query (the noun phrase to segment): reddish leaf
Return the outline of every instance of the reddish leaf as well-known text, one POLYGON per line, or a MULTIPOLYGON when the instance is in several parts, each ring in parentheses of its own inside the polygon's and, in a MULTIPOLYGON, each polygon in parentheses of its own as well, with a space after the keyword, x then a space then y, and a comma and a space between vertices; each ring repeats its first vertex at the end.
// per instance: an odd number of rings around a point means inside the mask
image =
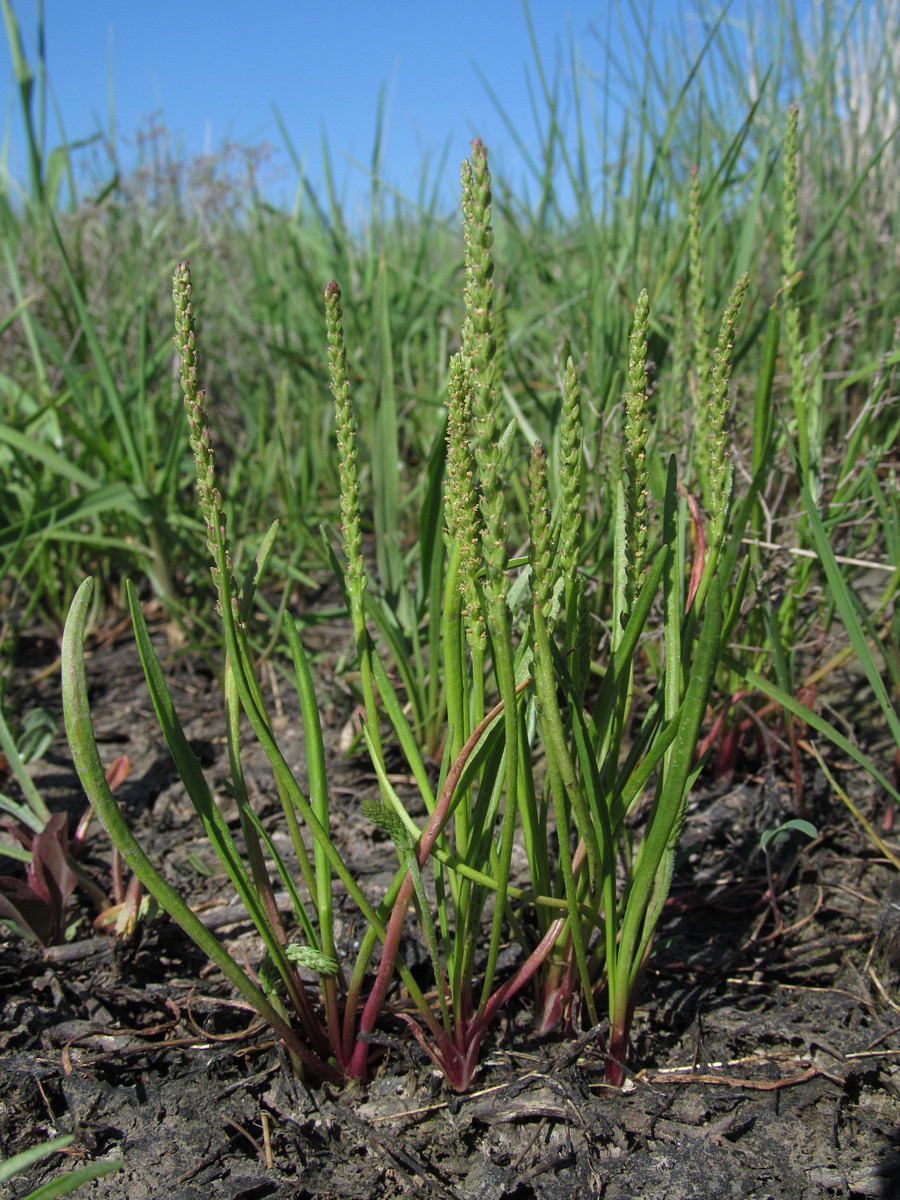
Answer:
POLYGON ((696 499, 691 493, 685 493, 694 529, 696 545, 695 556, 693 562, 686 609, 689 610, 703 575, 706 559, 706 539, 705 528, 696 499))
POLYGON ((124 781, 128 774, 130 769, 130 761, 126 755, 120 755, 115 758, 106 771, 106 780, 109 787, 113 792, 124 781))
POLYGON ((21 924, 35 936, 42 946, 59 943, 64 933, 64 912, 67 899, 77 885, 77 877, 68 865, 67 813, 57 813, 52 816, 42 831, 31 838, 32 861, 28 866, 26 882, 9 877, 0 879, 0 913, 21 924))
POLYGON ((27 883, 14 877, 2 876, 0 880, 0 918, 8 919, 36 938, 42 948, 54 943, 54 922, 52 910, 46 900, 35 893, 27 883))

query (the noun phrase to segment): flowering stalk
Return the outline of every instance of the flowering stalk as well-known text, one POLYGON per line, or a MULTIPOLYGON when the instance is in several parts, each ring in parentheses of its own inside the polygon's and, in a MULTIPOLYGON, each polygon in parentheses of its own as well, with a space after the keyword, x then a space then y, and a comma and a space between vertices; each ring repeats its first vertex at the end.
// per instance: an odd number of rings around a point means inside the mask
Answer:
POLYGON ((647 411, 647 334, 649 318, 649 297, 645 288, 640 294, 635 307, 630 345, 628 386, 625 397, 626 412, 624 470, 626 537, 626 612, 630 612, 638 593, 646 559, 648 542, 648 476, 646 453, 649 431, 647 411))
POLYGON ((799 223, 799 167, 798 144, 799 110, 796 104, 789 107, 783 154, 784 162, 782 197, 782 226, 781 249, 782 287, 780 302, 790 376, 790 398, 795 418, 799 461, 805 479, 811 480, 811 468, 814 464, 813 445, 810 440, 805 360, 799 310, 795 292, 801 275, 798 269, 797 242, 799 223))
POLYGON ((709 508, 708 489, 708 417, 710 397, 710 367, 709 334, 706 313, 705 280, 703 261, 701 213, 702 205, 699 170, 695 163, 691 169, 688 222, 689 256, 690 261, 689 284, 689 303, 693 336, 693 415, 694 425, 691 445, 695 478, 699 479, 705 503, 709 508))
POLYGON ((351 620, 359 662, 367 725, 380 755, 380 740, 372 670, 372 648, 366 625, 365 598, 368 582, 362 550, 356 435, 357 423, 351 400, 344 339, 340 289, 336 281, 330 281, 325 288, 327 342, 330 384, 334 402, 336 439, 339 453, 340 495, 343 547, 346 564, 345 578, 351 620))
MULTIPOLYGON (((538 1028, 547 1029, 564 1018, 579 986, 589 1021, 597 1021, 595 990, 606 976, 610 1025, 606 1078, 621 1084, 635 1005, 672 875, 694 769, 693 758, 727 627, 715 557, 707 557, 708 575, 688 614, 684 607, 677 475, 673 458, 666 474, 662 526, 654 542, 649 504, 647 377, 648 296, 643 291, 635 307, 631 341, 615 546, 616 575, 610 653, 589 721, 585 718, 569 658, 553 646, 545 507, 546 487, 540 450, 534 450, 532 477, 532 552, 535 697, 547 762, 545 789, 552 804, 560 856, 556 885, 566 898, 567 916, 546 966, 538 1028), (653 613, 661 609, 665 650, 663 675, 639 726, 632 721, 634 668, 653 613), (650 813, 633 845, 625 821, 651 780, 656 780, 650 813), (624 849, 625 880, 618 886, 618 849, 624 849), (623 733, 631 725, 628 746, 623 733)), ((747 280, 740 280, 724 318, 708 389, 715 402, 708 413, 714 531, 719 542, 724 535, 730 492, 726 427, 728 374, 734 331, 747 280)), ((740 605, 739 593, 732 602, 729 622, 740 605)))
POLYGON ((564 373, 562 415, 560 431, 559 469, 560 481, 560 571, 564 586, 566 625, 566 651, 572 655, 571 672, 579 705, 583 705, 590 667, 591 637, 580 562, 583 542, 585 501, 580 376, 573 358, 569 355, 564 373))
MULTIPOLYGON (((475 443, 474 455, 479 474, 486 615, 490 635, 494 671, 504 711, 505 774, 504 807, 495 877, 497 888, 486 969, 478 1012, 483 1019, 489 1001, 500 947, 515 828, 518 775, 518 724, 512 624, 508 602, 507 549, 502 475, 511 435, 501 438, 496 416, 496 344, 493 299, 493 274, 491 210, 491 180, 484 146, 478 138, 471 143, 471 159, 463 163, 462 176, 466 278, 464 297, 463 352, 473 395, 472 408, 475 443)), ((463 987, 471 974, 468 966, 462 973, 463 987)), ((468 961, 475 956, 467 946, 468 961)))
MULTIPOLYGON (((140 656, 157 716, 193 806, 235 889, 257 929, 267 953, 259 969, 262 991, 206 930, 148 860, 125 823, 106 786, 92 729, 83 668, 83 630, 91 581, 81 587, 67 624, 64 682, 67 728, 77 768, 88 796, 114 842, 149 891, 202 948, 281 1037, 298 1071, 320 1079, 338 1079, 349 1064, 338 1008, 339 967, 335 953, 331 908, 331 878, 337 875, 364 916, 372 941, 387 936, 383 914, 391 910, 388 897, 379 911, 370 904, 331 841, 319 711, 303 648, 289 613, 283 616, 296 674, 305 732, 309 796, 303 792, 277 745, 258 681, 245 628, 253 598, 272 549, 278 523, 270 529, 238 593, 233 577, 198 373, 188 266, 181 263, 175 282, 177 344, 182 360, 182 377, 198 479, 198 495, 214 566, 225 647, 224 688, 232 794, 237 803, 250 866, 248 870, 182 730, 147 631, 136 592, 130 583, 127 588, 140 656), (243 777, 238 730, 238 706, 243 710, 272 767, 287 826, 308 893, 311 916, 286 865, 249 804, 243 777), (275 903, 262 843, 289 891, 305 943, 287 943, 284 923, 275 903), (327 1024, 324 1029, 297 971, 298 965, 319 972, 327 1024), (314 862, 310 863, 298 822, 304 821, 314 839, 314 862)), ((398 968, 411 997, 427 1012, 424 996, 404 964, 398 968)), ((355 1022, 355 1009, 348 994, 344 1021, 355 1022)), ((362 977, 368 959, 364 956, 353 975, 362 977)))
POLYGON ((225 526, 225 516, 215 478, 215 458, 210 442, 204 392, 199 382, 198 361, 191 295, 192 291, 189 262, 185 261, 179 263, 172 283, 176 317, 176 332, 174 340, 181 360, 180 376, 189 428, 190 441, 195 463, 199 506, 207 528, 207 547, 213 560, 212 575, 217 591, 220 612, 224 588, 231 591, 234 618, 239 619, 238 603, 232 572, 232 564, 225 526))

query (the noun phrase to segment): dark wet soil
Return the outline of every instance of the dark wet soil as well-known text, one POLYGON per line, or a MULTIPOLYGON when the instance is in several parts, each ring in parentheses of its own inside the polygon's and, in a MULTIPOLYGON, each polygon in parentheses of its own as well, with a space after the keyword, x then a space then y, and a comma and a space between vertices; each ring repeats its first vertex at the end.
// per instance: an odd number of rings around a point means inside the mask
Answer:
MULTIPOLYGON (((511 1003, 485 1042, 480 1070, 467 1096, 450 1095, 424 1055, 387 1017, 368 1089, 310 1088, 293 1077, 277 1045, 175 925, 158 919, 125 945, 91 931, 92 911, 77 892, 68 908, 73 940, 44 952, 10 935, 0 945, 0 1154, 5 1157, 61 1132, 77 1134, 68 1161, 42 1165, 0 1189, 0 1196, 18 1197, 63 1168, 121 1156, 124 1169, 80 1188, 79 1197, 165 1197, 180 1200, 420 1196, 460 1200, 741 1198, 900 1197, 900 999, 897 950, 900 910, 897 875, 850 822, 809 755, 803 755, 806 814, 820 832, 813 844, 791 843, 772 861, 778 906, 768 901, 766 864, 758 846, 761 831, 796 813, 787 764, 742 763, 730 783, 710 778, 693 795, 680 864, 636 1017, 627 1087, 618 1092, 605 1085, 599 1039, 535 1038, 527 1002, 511 1003)), ((126 753, 131 769, 117 795, 148 852, 236 953, 258 964, 259 947, 232 907, 156 727, 128 633, 97 647, 87 665, 103 759, 126 753)), ((322 689, 340 847, 373 895, 392 872, 393 852, 359 814, 359 799, 376 788, 361 759, 342 759, 337 742, 353 703, 342 684, 322 689)), ((186 657, 166 667, 176 704, 214 785, 227 775, 221 710, 211 673, 186 657)), ((84 801, 61 738, 33 771, 50 806, 80 816, 84 801)), ((302 762, 302 729, 287 686, 272 675, 268 685, 287 759, 302 762)), ((46 645, 16 675, 19 702, 60 707, 55 674, 36 671, 46 645)), ((248 751, 248 780, 263 821, 277 831, 277 801, 261 755, 248 751)), ((303 636, 318 653, 319 678, 331 679, 346 634, 312 628, 303 636)), ((109 847, 97 828, 88 836, 86 867, 108 891, 109 847)), ((880 802, 863 776, 842 769, 841 782, 876 820, 880 802)), ((355 932, 348 906, 344 936, 355 932)))

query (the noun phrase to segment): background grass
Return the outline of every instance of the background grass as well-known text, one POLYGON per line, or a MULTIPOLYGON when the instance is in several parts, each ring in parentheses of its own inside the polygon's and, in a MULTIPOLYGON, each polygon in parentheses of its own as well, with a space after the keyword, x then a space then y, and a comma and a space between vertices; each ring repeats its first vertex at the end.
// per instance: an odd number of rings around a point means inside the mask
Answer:
MULTIPOLYGON (((308 582, 322 563, 319 523, 337 524, 338 478, 326 371, 322 284, 332 277, 341 283, 355 399, 361 414, 361 481, 382 587, 394 599, 418 565, 415 520, 440 453, 448 364, 460 322, 461 239, 458 216, 439 211, 437 182, 424 172, 417 197, 399 198, 373 172, 369 208, 362 226, 344 212, 329 173, 325 196, 314 195, 301 174, 292 212, 273 209, 257 185, 261 154, 252 147, 230 149, 213 162, 183 162, 172 156, 165 130, 148 131, 139 170, 125 178, 95 144, 90 190, 76 192, 79 149, 42 144, 43 63, 27 64, 10 7, 3 4, 31 152, 29 179, 2 178, 0 210, 4 307, 0 327, 0 653, 12 662, 18 632, 34 619, 59 630, 75 588, 87 573, 97 576, 96 604, 120 608, 123 575, 145 580, 195 642, 208 639, 209 582, 204 540, 196 518, 190 456, 173 365, 169 285, 174 262, 190 257, 201 310, 203 364, 224 496, 241 498, 228 520, 238 565, 274 516, 283 522, 275 570, 287 587, 308 582)), ((608 430, 621 402, 633 300, 644 285, 650 291, 654 445, 688 444, 695 374, 680 352, 679 330, 687 328, 688 203, 690 168, 699 164, 705 311, 719 314, 740 272, 751 272, 732 385, 739 498, 751 472, 753 405, 768 314, 781 289, 782 148, 788 103, 799 104, 800 197, 795 296, 799 309, 804 371, 791 382, 785 359, 775 364, 772 446, 755 530, 765 541, 803 549, 807 544, 788 447, 798 438, 798 387, 816 460, 812 490, 835 550, 846 556, 897 562, 895 367, 897 359, 897 63, 888 29, 897 28, 900 4, 844 5, 824 0, 805 31, 786 2, 771 25, 739 42, 723 8, 704 3, 693 37, 659 44, 641 5, 631 8, 640 29, 623 57, 587 61, 573 43, 565 72, 552 73, 534 44, 536 153, 507 113, 509 131, 526 152, 527 180, 494 179, 500 320, 506 332, 503 401, 522 429, 514 484, 524 499, 527 445, 537 435, 551 448, 558 437, 561 365, 568 351, 582 367, 589 497, 588 563, 601 619, 611 564, 609 469, 619 451, 608 430), (626 113, 620 137, 608 137, 615 105, 626 113)), ((765 552, 757 558, 756 595, 775 615, 755 632, 771 654, 775 628, 787 684, 794 648, 831 620, 813 564, 793 578, 795 605, 785 614, 765 552)), ((874 587, 877 612, 890 613, 896 573, 874 587)))

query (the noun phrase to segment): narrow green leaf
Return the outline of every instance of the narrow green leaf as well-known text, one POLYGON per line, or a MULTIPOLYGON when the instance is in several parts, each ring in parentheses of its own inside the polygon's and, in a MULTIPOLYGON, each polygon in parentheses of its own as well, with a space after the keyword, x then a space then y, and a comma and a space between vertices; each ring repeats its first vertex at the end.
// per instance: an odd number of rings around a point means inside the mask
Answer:
POLYGON ((33 1165, 56 1151, 66 1148, 74 1142, 74 1134, 61 1136, 18 1153, 10 1158, 0 1161, 0 1183, 4 1183, 15 1175, 26 1170, 33 1165))
POLYGON ((204 926, 179 895, 163 878, 149 860, 129 829, 110 791, 98 752, 89 705, 83 653, 84 625, 94 581, 88 577, 80 586, 73 601, 64 631, 62 650, 62 684, 65 725, 75 768, 97 816, 126 862, 157 901, 220 969, 234 986, 302 1061, 314 1064, 319 1073, 331 1074, 328 1068, 317 1060, 298 1039, 296 1034, 213 934, 204 926))
POLYGON ((723 661, 741 679, 752 688, 758 690, 825 736, 836 746, 866 770, 877 783, 889 793, 896 802, 900 804, 900 793, 870 758, 821 716, 798 701, 791 695, 726 652, 723 656, 723 661))
POLYGON ((819 558, 827 579, 831 596, 834 600, 854 650, 881 709, 896 744, 900 748, 900 719, 891 701, 881 675, 877 667, 865 633, 857 616, 856 610, 815 504, 805 481, 801 479, 801 496, 810 524, 819 558))

